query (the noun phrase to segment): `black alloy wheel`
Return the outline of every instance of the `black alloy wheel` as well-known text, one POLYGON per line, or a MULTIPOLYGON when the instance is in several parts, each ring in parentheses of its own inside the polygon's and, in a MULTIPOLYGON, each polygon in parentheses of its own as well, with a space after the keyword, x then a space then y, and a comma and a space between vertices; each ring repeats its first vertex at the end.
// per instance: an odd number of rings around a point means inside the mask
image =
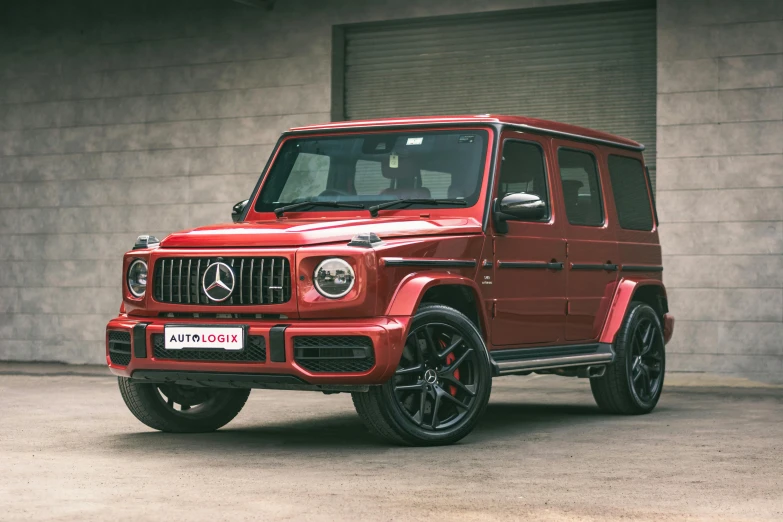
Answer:
POLYGON ((432 323, 422 325, 409 333, 399 366, 395 373, 393 388, 401 411, 420 427, 432 430, 443 430, 459 422, 468 412, 472 403, 476 400, 478 351, 467 344, 457 329, 445 323, 432 323))
POLYGON ((394 443, 423 446, 450 444, 463 438, 474 428, 485 409, 491 392, 491 368, 489 356, 482 337, 474 324, 463 314, 449 307, 435 304, 423 304, 411 323, 398 367, 393 377, 382 386, 375 386, 365 393, 353 393, 353 400, 357 411, 371 432, 394 443))
POLYGON ((651 402, 662 385, 663 377, 663 339, 651 318, 645 318, 638 321, 632 338, 631 355, 626 361, 630 366, 628 373, 633 391, 640 402, 645 403, 651 402))
POLYGON ((623 324, 617 334, 614 345, 615 361, 608 366, 603 376, 590 379, 593 395, 599 407, 606 412, 624 414, 643 414, 651 412, 657 404, 662 393, 665 371, 665 346, 660 318, 653 308, 643 302, 632 302, 623 324))
POLYGON ((134 381, 120 376, 118 382, 121 394, 130 411, 143 423, 150 427, 161 431, 187 433, 208 432, 216 430, 228 423, 241 411, 250 393, 250 389, 233 389, 185 386, 171 383, 159 384, 134 381))

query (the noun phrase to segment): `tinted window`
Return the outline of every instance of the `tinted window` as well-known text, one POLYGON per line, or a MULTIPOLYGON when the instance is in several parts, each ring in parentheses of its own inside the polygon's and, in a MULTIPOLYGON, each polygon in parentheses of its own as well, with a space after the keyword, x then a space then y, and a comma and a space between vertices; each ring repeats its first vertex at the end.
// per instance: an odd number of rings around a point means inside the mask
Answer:
POLYGON ((653 227, 653 220, 647 183, 642 164, 639 160, 633 158, 610 155, 608 161, 609 171, 614 199, 620 225, 623 229, 650 231, 653 227))
MULTIPOLYGON (((256 211, 271 211, 279 207, 298 202, 313 202, 313 206, 301 208, 305 212, 318 212, 334 210, 330 207, 316 205, 320 201, 349 203, 360 208, 398 199, 456 198, 465 201, 466 207, 477 204, 482 182, 488 135, 486 130, 435 131, 422 130, 414 133, 407 131, 320 137, 303 136, 286 140, 277 154, 265 180, 255 207, 256 211)), ((411 208, 434 207, 432 203, 416 202, 411 208)), ((464 208, 464 206, 449 207, 442 204, 437 208, 464 208)))
POLYGON ((574 225, 599 226, 603 224, 603 215, 599 180, 594 156, 590 153, 567 149, 559 149, 558 158, 564 200, 568 222, 574 225))
POLYGON ((502 198, 505 194, 523 192, 538 195, 547 205, 547 219, 549 214, 549 206, 545 166, 542 148, 536 144, 514 141, 505 141, 503 151, 503 160, 498 189, 498 197, 502 198))

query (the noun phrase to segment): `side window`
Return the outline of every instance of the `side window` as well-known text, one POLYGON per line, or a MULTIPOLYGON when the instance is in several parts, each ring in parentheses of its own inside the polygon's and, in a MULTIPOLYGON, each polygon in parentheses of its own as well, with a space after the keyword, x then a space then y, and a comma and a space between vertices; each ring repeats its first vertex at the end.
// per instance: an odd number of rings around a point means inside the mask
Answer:
POLYGON ((608 165, 614 200, 621 228, 625 229, 645 231, 651 231, 653 227, 653 218, 651 210, 650 197, 644 171, 641 163, 638 159, 620 156, 610 155, 608 159, 608 165))
POLYGON ((523 192, 539 196, 547 205, 547 220, 549 215, 549 203, 546 178, 546 173, 543 150, 538 144, 508 140, 503 144, 503 157, 498 189, 498 197, 501 198, 510 193, 523 192))
POLYGON ((292 202, 299 198, 308 197, 326 190, 329 174, 330 157, 325 155, 312 154, 308 153, 299 153, 284 187, 278 199, 281 202, 292 202))
POLYGON ((601 226, 604 222, 601 198, 601 192, 596 164, 594 156, 587 152, 561 148, 558 152, 558 158, 564 201, 568 220, 571 225, 601 226))
POLYGON ((377 161, 363 160, 359 159, 356 164, 354 185, 357 195, 378 195, 390 187, 390 180, 383 177, 381 163, 377 161))

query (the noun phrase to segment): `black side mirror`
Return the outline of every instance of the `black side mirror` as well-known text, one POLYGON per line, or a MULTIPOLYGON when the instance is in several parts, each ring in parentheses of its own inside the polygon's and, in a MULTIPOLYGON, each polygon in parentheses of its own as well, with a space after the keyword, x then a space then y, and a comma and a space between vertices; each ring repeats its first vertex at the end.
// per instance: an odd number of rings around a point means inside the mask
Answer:
POLYGON ((494 216, 499 233, 507 233, 507 226, 505 221, 511 220, 532 221, 538 221, 546 217, 547 211, 546 203, 536 194, 523 193, 513 193, 505 195, 502 199, 495 199, 494 204, 494 216))
POLYGON ((232 209, 231 217, 233 222, 238 222, 241 220, 249 200, 245 200, 235 204, 232 209))

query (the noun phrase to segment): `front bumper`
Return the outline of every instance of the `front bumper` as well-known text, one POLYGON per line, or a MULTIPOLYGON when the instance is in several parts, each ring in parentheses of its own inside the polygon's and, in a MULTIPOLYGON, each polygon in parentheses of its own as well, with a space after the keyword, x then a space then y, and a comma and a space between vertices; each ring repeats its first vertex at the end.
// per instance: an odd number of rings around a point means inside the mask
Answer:
POLYGON ((155 382, 189 382, 196 385, 313 389, 341 391, 340 386, 376 385, 386 382, 394 373, 400 359, 410 317, 381 317, 362 319, 322 320, 238 320, 159 318, 144 318, 122 315, 109 322, 106 328, 106 359, 112 374, 155 382), (156 357, 152 337, 163 333, 166 324, 196 326, 201 324, 233 326, 240 325, 247 327, 247 335, 263 337, 266 348, 265 360, 256 362, 171 360, 156 357), (364 336, 371 340, 374 353, 374 363, 368 370, 359 372, 345 371, 310 371, 295 361, 294 353, 294 337, 364 336), (109 336, 110 332, 123 332, 129 336, 131 345, 130 356, 127 364, 113 363, 109 351, 109 336))

